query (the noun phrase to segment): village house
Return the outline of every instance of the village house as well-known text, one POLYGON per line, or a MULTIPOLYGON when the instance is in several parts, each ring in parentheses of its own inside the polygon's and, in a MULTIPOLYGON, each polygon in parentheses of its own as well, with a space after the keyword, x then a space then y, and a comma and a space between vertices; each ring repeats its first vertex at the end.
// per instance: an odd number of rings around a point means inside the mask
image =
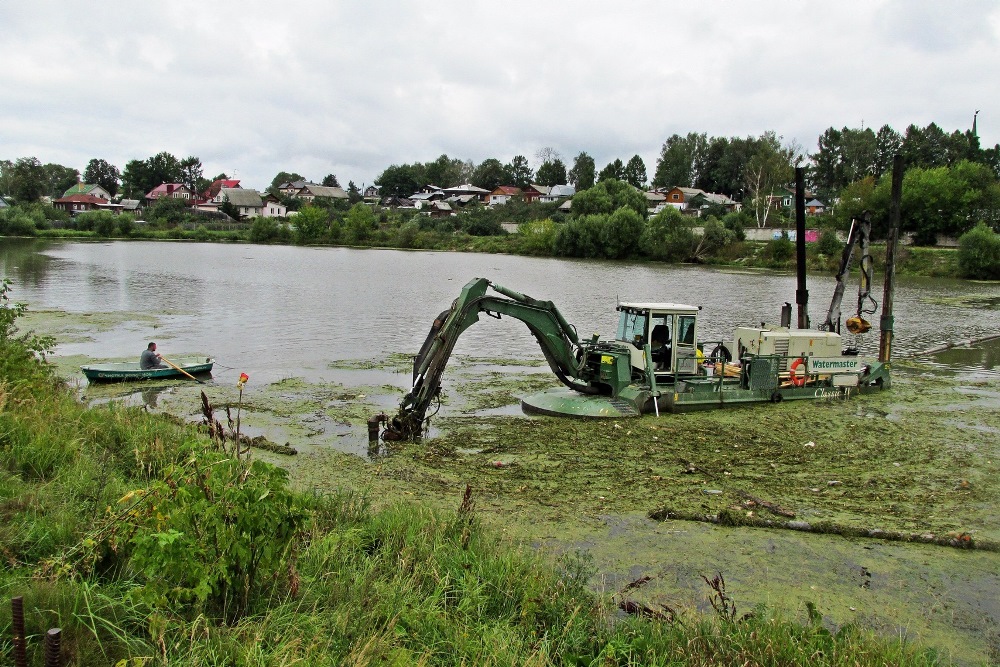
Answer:
POLYGON ((73 215, 87 211, 100 210, 112 210, 117 213, 121 206, 116 206, 111 204, 104 198, 90 194, 72 194, 53 201, 52 205, 54 208, 66 211, 73 215))
POLYGON ((293 196, 302 200, 311 202, 318 198, 341 199, 348 199, 349 195, 346 191, 338 187, 331 187, 312 184, 307 184, 300 189, 293 196))
POLYGON ((65 198, 74 195, 92 195, 110 202, 112 195, 104 188, 97 184, 90 184, 79 182, 65 191, 62 197, 65 198))
POLYGON ((514 186, 506 186, 500 185, 490 193, 488 202, 490 206, 505 204, 513 198, 520 198, 522 195, 522 190, 514 186))
POLYGON ((236 179, 217 179, 207 188, 203 194, 203 199, 207 201, 212 201, 216 203, 222 203, 221 192, 222 188, 233 189, 240 188, 240 180, 236 179))
POLYGON ((183 199, 189 201, 193 199, 193 194, 191 190, 184 185, 179 183, 163 183, 145 195, 145 199, 151 203, 166 197, 177 199, 183 199))
POLYGON ((261 214, 263 217, 274 218, 282 218, 287 217, 288 213, 286 205, 282 204, 279 198, 273 194, 269 193, 263 193, 262 198, 263 206, 261 214))
POLYGON ((240 219, 246 219, 260 217, 264 206, 263 201, 260 195, 256 190, 239 188, 221 188, 218 196, 221 197, 223 202, 227 202, 237 209, 240 219))
POLYGON ((548 188, 548 192, 539 196, 538 201, 544 203, 551 202, 555 202, 566 198, 570 198, 575 195, 576 191, 574 186, 566 184, 555 185, 548 188))
POLYGON ((449 199, 457 196, 467 203, 470 201, 469 197, 473 197, 479 201, 485 203, 489 200, 490 191, 467 183, 446 188, 443 190, 449 199))
POLYGON ((551 187, 537 184, 530 184, 522 190, 522 196, 525 202, 532 203, 539 200, 539 198, 549 194, 551 187))
POLYGON ((280 184, 277 189, 282 196, 291 197, 295 197, 304 187, 312 185, 318 185, 305 180, 296 180, 298 181, 287 182, 280 184))

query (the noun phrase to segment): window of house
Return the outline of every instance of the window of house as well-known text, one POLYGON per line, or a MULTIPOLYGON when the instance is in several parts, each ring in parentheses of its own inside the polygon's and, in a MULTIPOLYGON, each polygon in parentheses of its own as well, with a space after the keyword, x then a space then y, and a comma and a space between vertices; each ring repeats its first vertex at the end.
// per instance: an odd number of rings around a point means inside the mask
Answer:
POLYGON ((677 194, 673 194, 671 198, 675 201, 679 199, 681 197, 677 194))

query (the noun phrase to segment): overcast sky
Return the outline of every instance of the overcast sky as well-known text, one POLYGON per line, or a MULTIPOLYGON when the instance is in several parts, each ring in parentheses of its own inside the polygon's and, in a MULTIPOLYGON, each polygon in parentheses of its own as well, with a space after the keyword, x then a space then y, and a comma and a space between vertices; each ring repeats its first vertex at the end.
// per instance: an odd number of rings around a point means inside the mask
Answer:
POLYGON ((505 163, 520 153, 537 169, 537 151, 553 147, 569 167, 579 151, 589 152, 600 168, 614 159, 641 155, 651 179, 663 140, 675 133, 704 132, 711 136, 757 136, 770 129, 811 153, 824 129, 939 124, 946 132, 969 129, 976 109, 983 146, 1000 143, 1000 4, 995 0, 704 0, 698 3, 669 0, 482 2, 475 0, 286 2, 69 2, 6 0, 0 1, 0 160, 30 156, 82 170, 92 157, 118 165, 164 152, 201 158, 206 178, 224 172, 241 180, 244 187, 265 188, 279 171, 296 172, 316 181, 333 172, 342 183, 370 184, 388 165, 431 161, 442 154, 478 163, 493 156, 505 163))

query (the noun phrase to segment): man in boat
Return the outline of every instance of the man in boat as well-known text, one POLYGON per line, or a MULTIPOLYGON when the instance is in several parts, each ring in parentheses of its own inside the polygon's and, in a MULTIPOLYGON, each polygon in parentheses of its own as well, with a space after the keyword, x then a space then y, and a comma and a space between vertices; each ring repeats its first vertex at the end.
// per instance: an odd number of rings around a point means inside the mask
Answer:
POLYGON ((150 342, 147 347, 147 349, 142 352, 140 359, 140 368, 143 370, 162 368, 168 368, 165 364, 161 363, 161 355, 156 352, 157 347, 155 342, 150 342))

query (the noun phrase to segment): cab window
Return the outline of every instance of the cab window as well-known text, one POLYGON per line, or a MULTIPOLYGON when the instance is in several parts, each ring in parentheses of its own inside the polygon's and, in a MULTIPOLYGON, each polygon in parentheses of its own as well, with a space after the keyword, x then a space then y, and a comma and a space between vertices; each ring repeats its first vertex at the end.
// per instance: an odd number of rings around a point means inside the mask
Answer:
POLYGON ((616 336, 619 341, 632 343, 640 347, 644 342, 647 319, 645 315, 627 311, 621 311, 616 336))
POLYGON ((678 317, 678 329, 677 336, 678 344, 687 345, 695 345, 695 326, 696 318, 693 316, 682 315, 678 317))

